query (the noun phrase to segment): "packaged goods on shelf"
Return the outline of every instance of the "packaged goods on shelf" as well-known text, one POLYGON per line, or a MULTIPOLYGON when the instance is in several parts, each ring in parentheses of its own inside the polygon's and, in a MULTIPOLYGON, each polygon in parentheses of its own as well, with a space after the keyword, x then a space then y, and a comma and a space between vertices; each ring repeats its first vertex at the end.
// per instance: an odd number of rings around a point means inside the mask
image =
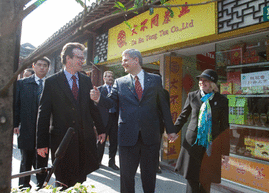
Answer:
POLYGON ((229 82, 233 83, 232 88, 232 94, 236 95, 241 94, 242 94, 241 83, 241 73, 240 71, 236 71, 234 72, 227 72, 227 82, 229 82))
POLYGON ((260 158, 267 160, 269 160, 269 143, 268 139, 264 138, 257 138, 255 142, 255 146, 254 155, 255 157, 260 158))
POLYGON ((248 146, 255 147, 255 138, 250 136, 245 136, 244 141, 244 145, 248 146))
POLYGON ((228 95, 227 97, 229 101, 228 103, 229 109, 229 123, 235 123, 236 121, 235 122, 237 114, 236 113, 236 96, 234 95, 228 95))
POLYGON ((232 94, 233 87, 233 83, 229 82, 225 83, 221 83, 220 86, 220 93, 223 94, 232 94))
POLYGON ((229 123, 238 124, 247 124, 247 118, 248 110, 247 99, 244 97, 239 97, 235 95, 228 95, 227 97, 229 101, 228 105, 229 107, 229 123))
POLYGON ((231 50, 231 65, 237 65, 242 64, 241 60, 243 59, 243 53, 244 53, 246 49, 246 45, 244 42, 243 44, 239 44, 232 47, 231 50))
POLYGON ((249 146, 246 147, 246 151, 249 155, 250 156, 254 156, 255 155, 254 151, 255 153, 255 147, 249 146))
POLYGON ((247 99, 244 97, 240 98, 242 97, 237 97, 236 100, 236 113, 237 115, 235 120, 235 124, 246 124, 247 122, 248 107, 247 103, 247 99))

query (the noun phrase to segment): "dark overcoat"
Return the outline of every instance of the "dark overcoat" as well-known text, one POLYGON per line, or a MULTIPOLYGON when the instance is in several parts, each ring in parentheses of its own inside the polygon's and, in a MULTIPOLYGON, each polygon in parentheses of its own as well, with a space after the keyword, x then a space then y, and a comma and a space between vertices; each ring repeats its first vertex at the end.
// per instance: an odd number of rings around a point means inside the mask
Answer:
POLYGON ((190 179, 196 181, 208 181, 216 183, 220 183, 221 177, 221 155, 229 155, 229 139, 228 106, 228 99, 219 93, 215 93, 215 94, 212 100, 210 100, 210 104, 212 113, 212 135, 213 141, 212 148, 212 152, 209 158, 205 152, 205 148, 196 144, 194 145, 197 135, 198 117, 199 113, 202 103, 201 98, 201 94, 200 90, 192 92, 189 93, 183 109, 176 121, 175 124, 178 133, 187 121, 189 116, 191 116, 189 125, 188 125, 186 133, 176 165, 175 170, 176 171, 187 179, 190 179))
POLYGON ((30 76, 30 77, 18 80, 16 86, 16 91, 14 107, 14 127, 20 127, 20 133, 18 136, 18 148, 28 150, 33 150, 35 149, 36 129, 36 123, 38 107, 38 100, 37 93, 38 85, 35 80, 35 75, 30 76))
POLYGON ((54 160, 54 154, 66 132, 69 127, 73 127, 76 131, 76 133, 73 137, 64 156, 56 168, 55 175, 56 173, 56 179, 64 182, 69 180, 82 178, 93 171, 99 168, 97 155, 96 138, 93 126, 96 126, 98 134, 105 133, 105 131, 99 111, 95 104, 90 98, 90 91, 93 87, 90 78, 83 74, 78 73, 79 79, 79 93, 78 102, 74 98, 72 92, 69 86, 65 75, 63 71, 59 72, 46 79, 43 94, 40 102, 37 129, 37 148, 51 147, 52 160, 54 160), (52 114, 52 129, 49 131, 50 118, 52 114), (49 144, 49 135, 51 137, 51 141, 49 144))

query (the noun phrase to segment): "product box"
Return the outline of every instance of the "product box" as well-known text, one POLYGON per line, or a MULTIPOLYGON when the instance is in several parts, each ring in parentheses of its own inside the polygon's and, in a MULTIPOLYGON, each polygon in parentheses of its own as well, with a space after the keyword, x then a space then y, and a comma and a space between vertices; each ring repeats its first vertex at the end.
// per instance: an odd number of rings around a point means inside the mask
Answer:
POLYGON ((227 82, 231 82, 233 83, 232 88, 233 89, 232 94, 237 95, 242 94, 241 83, 241 73, 240 71, 236 71, 234 72, 227 72, 227 82))
POLYGON ((236 96, 234 95, 227 95, 227 98, 229 102, 228 101, 229 111, 229 123, 235 124, 236 120, 235 122, 237 116, 236 109, 236 96))
POLYGON ((232 72, 227 72, 227 82, 238 83, 242 82, 241 81, 241 72, 239 71, 236 71, 232 72))
POLYGON ((252 63, 252 59, 253 58, 249 57, 247 58, 246 59, 246 63, 248 64, 252 63))
POLYGON ((249 52, 245 52, 243 55, 243 59, 246 58, 250 57, 249 56, 249 52))
POLYGON ((242 64, 247 64, 247 57, 244 57, 242 60, 242 64))
POLYGON ((236 99, 236 113, 237 115, 235 120, 235 124, 247 124, 247 117, 248 111, 247 98, 243 97, 239 97, 237 98, 236 99))
POLYGON ((253 56, 251 57, 252 63, 256 63, 260 62, 260 56, 253 56))
POLYGON ((249 53, 250 57, 257 56, 257 51, 256 50, 253 50, 249 51, 250 55, 249 53))
POLYGON ((260 158, 267 160, 269 160, 269 143, 268 139, 264 138, 257 138, 255 142, 255 146, 254 155, 255 157, 260 158))
POLYGON ((254 138, 250 136, 245 136, 244 141, 244 145, 246 146, 250 146, 254 148, 255 146, 255 138, 254 138))
POLYGON ((241 64, 241 60, 243 59, 243 53, 245 53, 246 49, 246 45, 244 42, 243 44, 239 44, 232 47, 231 50, 231 64, 233 65, 237 65, 241 64))
POLYGON ((232 93, 236 95, 239 95, 243 93, 241 87, 241 83, 237 84, 238 83, 233 83, 233 89, 232 93))
POLYGON ((220 86, 220 93, 223 94, 232 94, 233 88, 233 84, 228 82, 226 83, 221 83, 220 86))
POLYGON ((248 152, 251 156, 255 156, 255 147, 249 146, 247 146, 246 148, 247 154, 248 152))

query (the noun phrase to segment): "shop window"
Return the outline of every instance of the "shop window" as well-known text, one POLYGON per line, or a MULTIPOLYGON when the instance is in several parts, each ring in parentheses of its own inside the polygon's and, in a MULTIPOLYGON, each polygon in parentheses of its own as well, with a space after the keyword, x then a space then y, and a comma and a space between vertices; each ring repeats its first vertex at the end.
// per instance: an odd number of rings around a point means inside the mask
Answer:
POLYGON ((229 120, 231 132, 231 146, 230 153, 243 159, 246 158, 251 158, 255 161, 256 160, 269 161, 269 32, 265 32, 259 34, 242 37, 221 43, 216 44, 216 68, 219 73, 226 74, 227 80, 220 84, 220 90, 221 94, 225 94, 229 100, 229 120))

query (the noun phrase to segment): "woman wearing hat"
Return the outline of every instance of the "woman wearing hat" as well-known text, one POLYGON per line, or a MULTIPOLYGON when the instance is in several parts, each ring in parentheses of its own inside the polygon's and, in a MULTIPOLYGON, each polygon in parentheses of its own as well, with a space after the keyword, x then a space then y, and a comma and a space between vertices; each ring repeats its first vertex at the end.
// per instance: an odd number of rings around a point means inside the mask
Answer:
POLYGON ((228 107, 228 102, 227 98, 219 93, 217 85, 218 77, 217 73, 214 70, 208 69, 203 71, 201 75, 197 76, 199 80, 199 90, 194 91, 189 93, 183 109, 176 121, 175 125, 178 133, 182 129, 183 125, 188 121, 188 117, 191 115, 190 123, 189 123, 178 160, 175 169, 177 172, 187 179, 187 193, 191 193, 210 192, 211 183, 221 183, 221 161, 222 155, 229 155, 229 138, 228 107))

